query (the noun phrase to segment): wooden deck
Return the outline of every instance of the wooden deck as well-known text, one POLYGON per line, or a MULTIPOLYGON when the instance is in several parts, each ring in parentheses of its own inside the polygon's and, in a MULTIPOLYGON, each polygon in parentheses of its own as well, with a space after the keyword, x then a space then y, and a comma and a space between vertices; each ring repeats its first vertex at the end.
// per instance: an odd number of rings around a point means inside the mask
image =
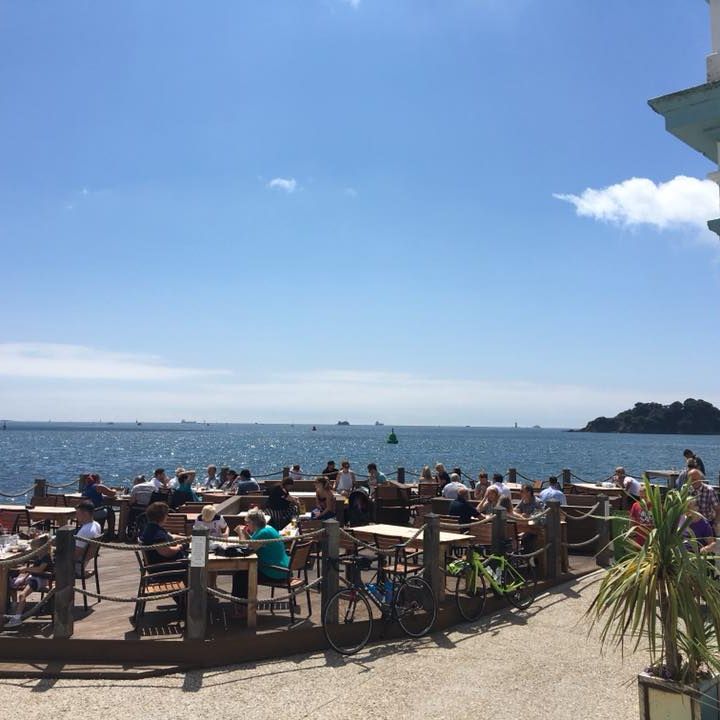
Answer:
MULTIPOLYGON (((304 621, 289 629, 289 613, 286 607, 269 610, 270 588, 260 586, 258 596, 257 629, 248 629, 244 622, 230 618, 230 602, 212 612, 206 641, 183 641, 183 624, 172 599, 149 604, 143 620, 137 629, 130 621, 135 604, 89 599, 88 611, 83 610, 82 595, 75 594, 74 635, 70 640, 52 640, 52 619, 49 613, 29 620, 19 628, 0 631, 0 677, 36 676, 49 677, 140 677, 194 667, 204 667, 284 656, 327 647, 320 623, 320 589, 311 591, 312 615, 308 617, 305 593, 296 596, 301 612, 295 616, 304 621)), ((137 593, 139 573, 134 552, 103 548, 99 558, 100 591, 108 596, 133 597, 137 593)), ((559 578, 558 583, 572 576, 581 576, 598 568, 593 557, 571 556, 569 573, 559 578)), ((440 610, 436 628, 442 629, 458 622, 453 600, 449 599, 440 610)), ((230 591, 231 576, 220 576, 217 583, 220 588, 230 591)), ((488 611, 501 607, 505 601, 489 598, 488 611)), ((95 592, 94 579, 89 579, 87 588, 95 592)), ((400 629, 392 627, 387 637, 392 637, 400 629)), ((318 576, 314 567, 310 574, 310 582, 318 576)), ((547 583, 539 583, 538 590, 548 588, 547 583)))

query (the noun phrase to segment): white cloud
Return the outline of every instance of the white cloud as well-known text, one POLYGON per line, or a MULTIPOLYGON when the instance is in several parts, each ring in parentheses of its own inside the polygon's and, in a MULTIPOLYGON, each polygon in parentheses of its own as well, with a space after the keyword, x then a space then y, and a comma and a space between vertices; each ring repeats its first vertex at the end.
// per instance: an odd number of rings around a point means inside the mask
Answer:
MULTIPOLYGON (((492 379, 432 378, 414 374, 379 371, 325 370, 251 378, 238 383, 231 378, 216 379, 199 377, 206 371, 159 366, 131 356, 114 356, 98 360, 93 375, 85 375, 87 367, 78 367, 78 360, 62 361, 62 353, 54 352, 54 357, 72 368, 71 374, 52 374, 48 369, 32 374, 10 373, 11 379, 0 378, 0 394, 4 417, 15 419, 85 419, 101 417, 118 421, 140 417, 149 421, 176 421, 181 417, 204 418, 215 421, 241 421, 334 423, 347 417, 353 424, 380 421, 399 424, 511 425, 516 419, 521 425, 582 426, 588 419, 601 415, 611 415, 634 404, 642 396, 669 403, 693 388, 677 392, 667 388, 641 393, 632 389, 492 379), (172 383, 131 386, 94 382, 98 379, 171 380, 189 377, 180 388, 172 383), (79 380, 72 383, 35 382, 32 378, 69 377, 79 380), (84 376, 91 381, 78 382, 84 376)), ((0 358, 0 370, 6 365, 0 358)))
POLYGON ((670 181, 658 183, 646 178, 634 178, 600 189, 587 188, 580 195, 570 194, 554 194, 555 198, 571 203, 575 208, 578 215, 626 227, 649 225, 661 230, 671 229, 696 228, 711 236, 717 241, 717 237, 708 231, 706 225, 708 220, 717 218, 720 214, 718 187, 714 182, 685 176, 677 176, 670 181))
POLYGON ((343 191, 343 193, 347 196, 352 198, 356 198, 358 195, 358 191, 351 187, 346 187, 343 191))
POLYGON ((344 3, 350 6, 354 9, 358 9, 361 3, 361 0, 342 0, 344 3))
POLYGON ((44 343, 0 343, 0 377, 47 379, 142 381, 169 381, 228 373, 224 370, 216 370, 180 367, 173 367, 164 363, 159 357, 105 351, 79 345, 44 343))
POLYGON ((277 177, 269 181, 266 186, 269 189, 275 189, 282 190, 288 193, 294 193, 298 186, 297 181, 293 178, 287 178, 277 177))

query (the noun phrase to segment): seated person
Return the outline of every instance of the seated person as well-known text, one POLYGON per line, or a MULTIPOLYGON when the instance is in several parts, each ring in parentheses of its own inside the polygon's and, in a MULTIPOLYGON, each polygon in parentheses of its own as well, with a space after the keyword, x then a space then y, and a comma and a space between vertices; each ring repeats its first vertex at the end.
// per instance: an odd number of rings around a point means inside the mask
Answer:
POLYGON ((218 485, 218 489, 222 489, 230 493, 235 493, 238 476, 238 473, 232 469, 228 469, 225 475, 224 481, 221 479, 218 485))
POLYGON ((210 504, 203 507, 202 511, 194 523, 194 529, 205 528, 209 529, 209 536, 212 538, 227 538, 229 534, 229 529, 227 523, 222 515, 218 514, 215 505, 210 504))
POLYGON ((615 485, 624 489, 631 497, 636 498, 640 496, 639 490, 640 492, 641 483, 636 479, 630 476, 626 475, 625 469, 621 466, 618 466, 612 479, 615 485))
POLYGON ((688 500, 688 514, 690 521, 687 530, 696 538, 698 546, 702 547, 713 542, 715 535, 713 526, 706 518, 699 513, 697 499, 691 496, 688 500))
POLYGON ((253 478, 249 469, 242 469, 239 474, 239 476, 235 484, 235 491, 237 495, 243 495, 260 492, 260 487, 257 481, 253 478))
MULTIPOLYGON (((168 505, 163 502, 154 502, 147 509, 146 514, 148 522, 144 529, 140 539, 140 543, 148 546, 175 540, 175 536, 171 535, 164 527, 169 511, 168 505)), ((182 559, 186 557, 186 549, 182 543, 178 542, 168 546, 157 548, 151 548, 146 551, 147 561, 150 565, 182 559)))
POLYGON ((483 500, 478 503, 477 508, 477 512, 481 515, 492 515, 495 508, 499 506, 500 494, 496 487, 491 485, 486 490, 483 500))
MULTIPOLYGON (((267 543, 257 547, 255 551, 258 557, 258 582, 283 580, 289 575, 289 558, 283 542, 279 540, 277 542, 267 543)), ((281 538, 279 532, 274 528, 268 525, 264 514, 259 508, 252 508, 247 512, 246 526, 239 526, 236 531, 240 538, 254 540, 268 540, 281 538)), ((242 571, 233 574, 232 594, 237 597, 247 598, 248 590, 248 581, 247 572, 242 571)), ((246 607, 236 605, 234 615, 243 617, 246 613, 246 607)))
POLYGON ((172 492, 170 498, 170 504, 172 508, 177 508, 188 502, 199 502, 199 498, 192 488, 191 482, 192 478, 190 473, 186 472, 182 472, 177 477, 178 485, 172 492))
POLYGON ((549 483, 548 487, 543 490, 539 493, 538 498, 542 503, 546 504, 550 501, 559 500, 562 506, 567 504, 566 498, 559 486, 558 478, 555 476, 550 476, 548 482, 549 483))
POLYGON ((451 503, 448 514, 455 517, 458 517, 460 525, 465 525, 471 523, 472 521, 480 518, 478 511, 476 506, 468 501, 469 493, 469 489, 464 486, 458 489, 457 496, 451 503))
POLYGON ((293 481, 298 481, 302 480, 303 475, 300 464, 295 463, 297 464, 293 464, 289 472, 289 479, 293 481))
POLYGON ((315 486, 317 507, 312 512, 313 518, 322 520, 334 518, 336 514, 336 499, 331 485, 331 481, 325 476, 319 476, 315 478, 315 486))
POLYGON ((217 466, 213 464, 207 465, 207 474, 205 478, 202 483, 204 488, 210 489, 214 489, 219 483, 219 478, 217 475, 217 466))
POLYGON ((489 485, 488 473, 483 471, 478 474, 478 478, 475 485, 474 492, 474 497, 478 500, 482 500, 487 489, 489 485))
POLYGON ((521 497, 519 502, 515 509, 515 514, 520 515, 526 518, 530 517, 544 510, 544 505, 540 500, 535 497, 533 487, 526 484, 522 486, 520 493, 521 497))
MULTIPOLYGON (((49 584, 48 575, 52 570, 51 548, 47 548, 46 552, 33 558, 25 566, 14 571, 14 575, 9 582, 14 605, 10 618, 5 624, 5 628, 18 627, 22 622, 21 617, 24 611, 27 599, 32 592, 47 591, 49 584)), ((36 550, 48 540, 48 535, 41 535, 32 539, 30 544, 31 550, 36 550)))
POLYGON ((130 492, 130 502, 132 506, 138 506, 142 508, 146 508, 150 504, 152 496, 157 491, 156 484, 153 480, 147 482, 144 475, 137 475, 133 481, 133 486, 130 492))
POLYGON ((94 519, 102 525, 107 519, 108 529, 108 534, 111 536, 115 534, 115 512, 112 506, 106 504, 106 499, 114 499, 117 495, 116 491, 109 488, 101 483, 101 479, 98 473, 92 473, 87 476, 85 488, 82 493, 82 497, 91 501, 95 508, 94 519))
POLYGON ((151 481, 157 491, 167 491, 169 488, 169 480, 163 468, 157 468, 154 472, 153 477, 151 481))
POLYGON ((268 500, 266 508, 271 516, 270 524, 278 530, 282 530, 291 520, 294 516, 300 514, 300 505, 299 500, 291 495, 289 489, 294 483, 291 477, 284 478, 280 483, 271 487, 268 493, 268 500))
POLYGON ((650 532, 654 527, 654 520, 649 501, 645 501, 646 493, 645 486, 640 485, 638 499, 633 504, 630 510, 630 523, 635 529, 632 538, 638 545, 643 546, 647 539, 650 532))
POLYGON ((494 473, 491 487, 495 487, 499 493, 500 497, 504 497, 511 498, 511 490, 508 485, 505 484, 503 475, 499 473, 494 473))
POLYGON ((458 496, 459 489, 467 487, 462 482, 460 476, 456 473, 452 473, 450 476, 450 482, 445 485, 442 490, 442 496, 449 499, 455 500, 458 496))
POLYGON ((98 522, 94 520, 95 507, 90 500, 82 500, 76 508, 76 516, 78 528, 75 532, 75 550, 74 555, 76 576, 80 575, 83 571, 83 562, 89 544, 86 540, 99 538, 102 534, 101 528, 98 522))
POLYGON ((383 485, 387 483, 387 478, 385 474, 378 470, 377 464, 372 462, 367 465, 368 475, 368 484, 371 491, 373 491, 379 485, 383 485))

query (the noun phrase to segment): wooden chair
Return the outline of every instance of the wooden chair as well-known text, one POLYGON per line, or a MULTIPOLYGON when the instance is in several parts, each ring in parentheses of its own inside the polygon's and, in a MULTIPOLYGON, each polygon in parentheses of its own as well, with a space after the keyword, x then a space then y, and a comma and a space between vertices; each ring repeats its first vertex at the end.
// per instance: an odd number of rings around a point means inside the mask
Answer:
POLYGON ((7 532, 12 534, 21 532, 23 529, 27 530, 30 526, 30 521, 28 512, 24 507, 18 506, 18 509, 6 509, 0 510, 0 525, 7 530, 7 532))
MULTIPOLYGON (((76 568, 76 579, 79 579, 83 590, 86 590, 86 581, 91 578, 95 578, 96 593, 101 594, 98 566, 98 561, 100 546, 95 543, 87 543, 79 568, 76 568)), ((85 610, 88 611, 88 596, 83 594, 83 605, 85 610)), ((98 598, 96 603, 100 603, 100 598, 98 598)))
MULTIPOLYGON (((144 615, 147 601, 152 601, 154 596, 184 589, 187 585, 187 577, 188 565, 187 560, 170 561, 156 564, 148 564, 145 551, 136 549, 135 554, 138 562, 140 573, 140 578, 134 612, 130 620, 135 626, 144 615)), ((178 602, 178 608, 181 618, 185 604, 183 595, 178 602)))
POLYGON ((397 547, 404 544, 404 539, 400 537, 394 537, 375 535, 374 540, 375 545, 381 550, 386 551, 394 551, 394 555, 389 555, 383 554, 379 556, 380 564, 380 570, 378 575, 388 574, 396 576, 400 576, 404 579, 407 575, 416 574, 423 570, 423 565, 419 563, 420 550, 410 550, 406 547, 397 547))
POLYGON ((421 498, 430 498, 435 497, 439 495, 439 487, 438 483, 434 482, 430 483, 425 483, 421 482, 418 486, 418 496, 421 498))
POLYGON ((172 534, 185 536, 188 535, 187 526, 187 517, 183 514, 169 513, 165 522, 164 525, 165 530, 172 534))
MULTIPOLYGON (((312 548, 313 542, 309 540, 294 543, 290 553, 289 567, 269 565, 269 567, 286 573, 286 577, 276 580, 272 580, 268 578, 258 578, 258 585, 271 587, 271 601, 274 597, 275 589, 279 588, 291 592, 301 592, 304 588, 308 604, 308 619, 312 614, 311 600, 307 570, 308 561, 312 548)), ((290 622, 291 626, 295 624, 295 595, 289 599, 290 622)), ((271 602, 271 603, 271 612, 275 611, 271 602)))
POLYGON ((47 494, 49 495, 33 497, 32 502, 33 505, 37 505, 49 507, 65 507, 66 503, 65 496, 58 494, 47 494))

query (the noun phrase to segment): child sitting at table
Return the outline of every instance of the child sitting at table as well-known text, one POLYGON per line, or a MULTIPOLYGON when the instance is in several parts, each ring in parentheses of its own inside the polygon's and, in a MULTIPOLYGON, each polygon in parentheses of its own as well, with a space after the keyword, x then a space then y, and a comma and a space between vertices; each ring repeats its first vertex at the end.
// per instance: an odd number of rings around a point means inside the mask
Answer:
MULTIPOLYGON (((15 605, 14 612, 4 627, 9 628, 20 626, 22 622, 21 618, 24 611, 27 599, 32 592, 47 591, 49 583, 49 573, 52 568, 51 550, 49 546, 44 552, 31 559, 25 567, 17 570, 10 580, 10 588, 15 605)), ((41 535, 32 539, 30 544, 31 550, 36 550, 48 541, 48 535, 41 535)))

